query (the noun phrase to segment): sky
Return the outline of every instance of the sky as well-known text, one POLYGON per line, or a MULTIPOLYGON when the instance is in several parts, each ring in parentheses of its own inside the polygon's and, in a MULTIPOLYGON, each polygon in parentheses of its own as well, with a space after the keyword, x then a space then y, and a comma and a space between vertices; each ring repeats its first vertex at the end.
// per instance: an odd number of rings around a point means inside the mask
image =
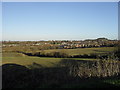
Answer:
POLYGON ((3 2, 2 5, 2 24, 3 32, 2 30, 3 36, 3 40, 30 40, 75 40, 94 39, 104 37, 110 39, 118 39, 118 3, 116 2, 3 2))
POLYGON ((2 34, 2 3, 0 1, 0 41, 2 38, 1 39, 2 34))

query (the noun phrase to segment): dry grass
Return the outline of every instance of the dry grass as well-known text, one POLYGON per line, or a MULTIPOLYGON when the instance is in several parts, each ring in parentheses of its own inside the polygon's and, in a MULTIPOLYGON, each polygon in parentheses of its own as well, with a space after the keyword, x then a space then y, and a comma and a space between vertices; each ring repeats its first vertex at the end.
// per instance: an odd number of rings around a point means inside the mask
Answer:
POLYGON ((120 74, 120 61, 116 60, 109 60, 111 59, 105 60, 89 61, 84 61, 80 60, 82 61, 69 60, 65 59, 66 60, 62 60, 61 63, 62 66, 70 68, 69 69, 69 71, 70 75, 74 76, 77 77, 75 76, 87 78, 90 77, 103 77, 118 76, 116 75, 120 74))

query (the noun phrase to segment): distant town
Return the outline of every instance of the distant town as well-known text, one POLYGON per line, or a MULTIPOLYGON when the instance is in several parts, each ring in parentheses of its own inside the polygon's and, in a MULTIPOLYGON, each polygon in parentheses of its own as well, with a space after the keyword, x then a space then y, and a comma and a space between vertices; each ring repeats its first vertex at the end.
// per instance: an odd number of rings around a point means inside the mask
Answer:
POLYGON ((118 44, 118 40, 110 40, 106 38, 98 38, 96 39, 92 39, 82 40, 84 41, 80 40, 72 40, 74 41, 66 40, 59 40, 43 41, 2 41, 2 45, 3 49, 5 47, 9 47, 24 46, 28 46, 32 47, 36 46, 37 47, 41 50, 42 49, 68 49, 83 48, 98 47, 113 47, 117 45, 118 44))

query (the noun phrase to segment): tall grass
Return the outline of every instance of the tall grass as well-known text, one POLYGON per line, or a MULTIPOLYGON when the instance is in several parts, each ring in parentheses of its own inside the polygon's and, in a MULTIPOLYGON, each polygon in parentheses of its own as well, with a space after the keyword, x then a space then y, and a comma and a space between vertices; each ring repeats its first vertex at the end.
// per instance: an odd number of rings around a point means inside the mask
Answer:
POLYGON ((61 64, 61 66, 69 68, 69 74, 75 77, 77 76, 82 78, 95 77, 105 77, 116 76, 120 74, 120 61, 111 59, 107 58, 109 59, 102 59, 95 61, 84 61, 80 60, 82 61, 78 60, 80 61, 75 60, 71 60, 65 59, 60 62, 61 64))

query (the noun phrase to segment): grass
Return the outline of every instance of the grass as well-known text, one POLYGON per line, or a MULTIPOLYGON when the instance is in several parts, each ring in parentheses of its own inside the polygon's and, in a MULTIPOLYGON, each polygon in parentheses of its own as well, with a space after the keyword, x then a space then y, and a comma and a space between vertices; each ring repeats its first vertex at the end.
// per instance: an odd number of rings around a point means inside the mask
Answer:
POLYGON ((34 63, 37 63, 43 66, 51 67, 52 66, 56 63, 60 61, 60 58, 47 58, 33 57, 3 57, 2 62, 2 64, 11 63, 19 64, 22 65, 26 66, 30 65, 34 63))
POLYGON ((82 82, 78 83, 74 83, 70 85, 68 84, 69 85, 66 84, 62 87, 65 88, 119 88, 120 86, 120 79, 117 77, 113 77, 115 78, 106 78, 102 79, 104 78, 100 79, 96 78, 98 79, 95 78, 91 79, 82 80, 82 82))
MULTIPOLYGON (((10 66, 12 65, 6 65, 6 67, 4 67, 3 78, 3 86, 6 87, 10 87, 10 83, 12 87, 24 87, 28 88, 32 87, 37 88, 55 87, 66 88, 89 88, 114 87, 120 87, 120 78, 114 77, 116 78, 103 78, 101 81, 101 78, 99 78, 81 79, 80 77, 70 76, 69 77, 69 73, 66 68, 62 67, 56 67, 56 66, 61 60, 66 59, 66 58, 56 58, 42 57, 28 56, 21 53, 13 53, 7 52, 9 53, 3 53, 2 57, 1 56, 0 59, 2 58, 2 65, 3 64, 18 64, 16 65, 10 66), (24 66, 29 68, 23 68, 22 70, 23 65, 24 66), (45 68, 40 68, 40 66, 44 67, 45 68), (22 66, 18 66, 18 65, 22 65, 22 66)), ((114 50, 114 48, 112 47, 108 48, 102 47, 104 48, 89 48, 71 49, 61 49, 49 50, 45 50, 45 52, 49 52, 60 51, 68 53, 72 55, 82 54, 99 53, 104 53, 109 52, 114 50)), ((97 59, 81 58, 67 58, 69 60, 82 60, 95 60, 97 59)), ((86 68, 83 68, 83 72, 86 72, 85 69, 86 68)), ((73 62, 72 63, 73 65, 73 62)))
POLYGON ((116 79, 112 79, 104 80, 105 83, 111 84, 116 86, 120 86, 120 79, 118 78, 114 78, 116 79))
POLYGON ((5 52, 7 53, 2 53, 2 57, 22 57, 26 56, 26 55, 19 53, 9 52, 5 52))
MULTIPOLYGON (((30 65, 34 63, 37 63, 43 66, 49 67, 53 66, 59 62, 62 58, 54 58, 42 57, 38 57, 28 56, 21 53, 17 53, 11 52, 13 53, 9 52, 6 52, 2 54, 2 64, 11 63, 19 64, 22 65, 26 66, 30 65)), ((57 51, 60 51, 66 53, 70 55, 86 54, 95 53, 104 53, 112 51, 116 48, 113 47, 103 47, 99 48, 87 48, 71 49, 56 49, 48 50, 44 50, 45 53, 49 53, 57 51)), ((82 58, 70 58, 68 59, 77 60, 95 60, 97 59, 82 58)))
POLYGON ((115 47, 101 47, 99 48, 85 48, 71 49, 56 49, 48 50, 44 50, 45 53, 48 53, 55 52, 55 51, 67 53, 69 55, 74 55, 85 54, 98 53, 105 53, 110 52, 115 50, 115 47))
MULTIPOLYGON (((34 63, 36 63, 46 67, 51 67, 57 64, 62 58, 54 58, 40 57, 26 56, 24 57, 3 57, 2 60, 2 64, 13 63, 26 66, 30 65, 34 63)), ((82 58, 70 58, 68 59, 77 60, 97 60, 95 59, 88 59, 84 58, 86 59, 82 58)))

